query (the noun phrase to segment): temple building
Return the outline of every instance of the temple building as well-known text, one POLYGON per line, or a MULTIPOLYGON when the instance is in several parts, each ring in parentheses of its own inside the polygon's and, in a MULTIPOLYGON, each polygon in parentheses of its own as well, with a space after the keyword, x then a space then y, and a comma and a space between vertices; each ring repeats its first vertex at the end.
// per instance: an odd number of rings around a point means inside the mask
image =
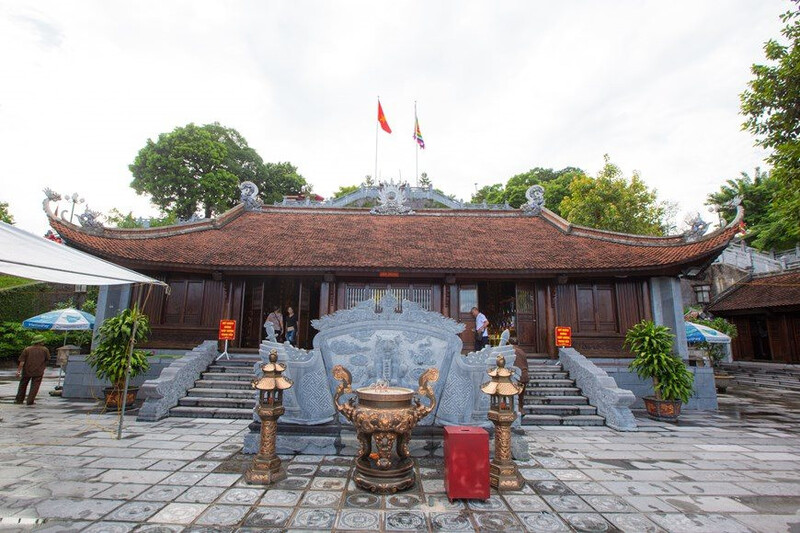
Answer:
MULTIPOLYGON (((503 206, 459 203, 430 189, 391 184, 363 188, 336 201, 287 200, 276 206, 262 206, 254 191, 243 184, 242 203, 217 217, 166 227, 143 229, 106 228, 88 216, 78 226, 54 215, 49 199, 44 202, 51 226, 68 245, 168 282, 171 292, 155 289, 144 304, 152 326, 149 348, 190 348, 207 339, 216 339, 220 319, 236 319, 237 329, 232 348, 238 351, 256 350, 265 334, 263 324, 271 309, 293 307, 298 316, 298 346, 310 348, 315 333, 309 321, 373 297, 377 304, 385 291, 467 324, 463 339, 465 349, 473 347, 471 310, 475 305, 489 318, 492 337, 508 328, 529 355, 545 358, 555 356, 555 326, 571 326, 574 347, 589 357, 626 357, 621 345, 628 327, 646 318, 674 328, 678 352, 686 353, 679 278, 701 272, 719 255, 740 229, 742 209, 730 224, 704 236, 702 231, 667 237, 629 235, 573 225, 545 208, 542 187, 528 189, 528 202, 519 209, 503 206)), ((128 306, 136 296, 136 290, 110 288, 101 294, 100 313, 128 306)))
POLYGON ((800 269, 782 272, 763 274, 751 274, 722 293, 710 303, 706 309, 716 315, 725 317, 737 327, 738 335, 732 342, 732 351, 733 359, 739 361, 757 361, 787 363, 800 363, 800 269))

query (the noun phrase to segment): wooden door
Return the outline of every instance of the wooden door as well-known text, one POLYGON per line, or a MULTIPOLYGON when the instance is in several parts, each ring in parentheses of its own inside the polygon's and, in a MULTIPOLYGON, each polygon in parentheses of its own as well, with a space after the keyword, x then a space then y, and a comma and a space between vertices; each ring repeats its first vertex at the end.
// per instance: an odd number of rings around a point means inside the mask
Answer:
POLYGON ((547 342, 547 330, 548 326, 546 317, 547 297, 547 288, 545 283, 525 282, 518 282, 516 286, 516 331, 518 342, 521 348, 530 354, 535 354, 549 357, 547 342))
POLYGON ((468 351, 473 351, 475 342, 475 320, 471 313, 472 307, 479 307, 478 296, 478 289, 477 285, 460 285, 458 289, 457 307, 458 315, 457 321, 465 324, 465 330, 460 334, 463 344, 463 348, 468 351))
POLYGON ((263 306, 264 284, 262 280, 247 280, 246 287, 243 315, 242 334, 242 347, 255 348, 259 347, 262 336, 261 331, 263 321, 263 306))
POLYGON ((535 284, 530 282, 516 283, 516 331, 518 343, 523 350, 530 353, 537 353, 542 350, 537 341, 537 312, 535 284))

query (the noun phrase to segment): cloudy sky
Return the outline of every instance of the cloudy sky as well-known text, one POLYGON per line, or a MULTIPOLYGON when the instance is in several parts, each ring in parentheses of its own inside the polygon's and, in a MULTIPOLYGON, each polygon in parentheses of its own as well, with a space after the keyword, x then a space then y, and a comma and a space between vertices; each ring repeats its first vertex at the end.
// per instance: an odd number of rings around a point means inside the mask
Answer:
POLYGON ((7 201, 19 227, 40 233, 47 228, 41 205, 43 187, 82 194, 92 209, 104 211, 114 207, 140 214, 155 214, 147 199, 132 192, 128 167, 146 140, 180 125, 218 121, 241 132, 266 161, 291 161, 321 195, 329 195, 341 185, 355 184, 374 171, 376 99, 379 95, 394 134, 380 133, 379 177, 414 181, 413 108, 416 99, 427 149, 420 153, 419 165, 440 189, 466 200, 477 187, 499 182, 533 167, 578 166, 592 173, 601 168, 605 152, 628 174, 637 169, 662 199, 678 202, 683 212, 703 210, 704 197, 727 179, 761 164, 765 154, 753 146, 752 136, 740 130, 739 95, 750 78, 749 66, 763 58, 762 42, 779 34, 779 15, 790 7, 783 0, 677 1, 494 1, 363 2, 45 1, 0 3, 0 201, 7 201))

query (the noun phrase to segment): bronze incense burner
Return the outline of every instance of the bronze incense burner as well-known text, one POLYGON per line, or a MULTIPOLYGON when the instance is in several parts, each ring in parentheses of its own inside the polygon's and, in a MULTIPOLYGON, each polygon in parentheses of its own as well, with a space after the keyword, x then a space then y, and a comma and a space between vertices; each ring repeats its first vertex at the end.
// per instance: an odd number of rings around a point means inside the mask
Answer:
POLYGON ((408 445, 412 430, 416 424, 435 409, 436 401, 429 384, 437 381, 439 376, 438 369, 430 368, 420 376, 418 390, 381 384, 355 389, 355 396, 340 405, 339 399, 343 394, 353 393, 351 373, 341 365, 336 365, 332 372, 335 379, 341 382, 337 388, 334 400, 337 410, 354 424, 360 446, 355 460, 356 468, 354 480, 358 487, 374 493, 389 494, 408 489, 415 485, 414 461, 409 455, 408 445), (425 406, 418 398, 414 398, 415 393, 429 399, 429 405, 425 406))

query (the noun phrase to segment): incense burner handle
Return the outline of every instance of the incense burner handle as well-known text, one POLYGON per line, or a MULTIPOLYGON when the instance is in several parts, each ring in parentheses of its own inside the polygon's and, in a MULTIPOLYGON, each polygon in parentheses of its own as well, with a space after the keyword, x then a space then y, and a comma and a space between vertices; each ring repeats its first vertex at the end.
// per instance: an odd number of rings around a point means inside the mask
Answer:
POLYGON ((427 406, 423 405, 418 397, 415 400, 415 415, 418 422, 433 411, 437 404, 431 384, 439 380, 439 371, 435 368, 429 368, 419 377, 419 386, 416 392, 420 396, 428 398, 431 403, 427 406))
POLYGON ((334 403, 336 410, 352 422, 355 409, 354 402, 354 398, 350 398, 346 403, 339 403, 339 398, 344 394, 351 393, 352 376, 350 372, 341 365, 336 365, 332 370, 332 374, 335 379, 340 382, 334 395, 334 403))

